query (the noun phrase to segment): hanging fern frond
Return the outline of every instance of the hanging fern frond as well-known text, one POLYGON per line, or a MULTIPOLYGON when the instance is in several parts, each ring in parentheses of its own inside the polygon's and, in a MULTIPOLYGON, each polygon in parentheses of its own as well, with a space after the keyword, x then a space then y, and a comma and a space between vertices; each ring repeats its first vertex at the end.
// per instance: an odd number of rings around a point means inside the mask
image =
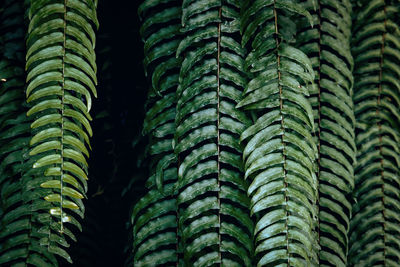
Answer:
POLYGON ((243 154, 246 169, 245 178, 251 181, 248 191, 251 201, 251 213, 257 218, 254 232, 256 257, 258 266, 277 266, 283 264, 290 266, 310 266, 317 265, 317 235, 315 231, 317 224, 317 210, 316 206, 317 194, 316 162, 318 154, 317 148, 312 137, 314 122, 311 106, 307 98, 309 94, 308 86, 314 81, 314 73, 310 59, 302 52, 289 44, 296 33, 296 26, 292 15, 306 16, 312 24, 312 16, 302 6, 294 1, 279 0, 246 1, 241 12, 243 40, 242 44, 252 48, 246 59, 246 64, 252 76, 244 91, 244 97, 238 106, 256 113, 258 120, 243 132, 241 140, 247 142, 243 154))
POLYGON ((219 1, 201 0, 197 1, 185 0, 182 5, 182 21, 184 37, 178 48, 177 55, 183 55, 184 59, 180 70, 176 121, 175 150, 179 158, 179 194, 178 198, 179 212, 180 245, 183 251, 184 266, 209 266, 220 263, 224 266, 252 266, 253 249, 251 236, 253 231, 253 224, 249 217, 249 201, 246 194, 247 184, 244 180, 243 165, 241 155, 243 150, 239 142, 240 133, 252 123, 244 113, 235 108, 239 101, 247 80, 244 70, 244 57, 245 53, 240 44, 239 21, 240 1, 223 0, 219 1))
POLYGON ((176 194, 174 188, 177 177, 177 163, 172 144, 175 130, 176 98, 176 91, 178 84, 178 75, 182 60, 175 56, 180 40, 180 28, 181 6, 180 1, 174 0, 146 0, 139 7, 138 12, 143 21, 140 31, 144 44, 144 62, 145 72, 149 79, 151 84, 146 105, 146 114, 143 127, 143 134, 148 135, 149 143, 147 148, 150 173, 150 177, 145 185, 149 190, 146 194, 135 206, 132 213, 134 266, 165 266, 177 262, 178 253, 177 248, 177 215, 176 194))
MULTIPOLYGON (((85 217, 82 223, 82 232, 76 234, 78 242, 67 251, 74 260, 74 267, 91 266, 100 266, 107 262, 109 255, 103 252, 113 250, 116 246, 114 241, 109 240, 110 237, 114 237, 116 230, 112 228, 112 236, 107 233, 109 221, 108 224, 101 223, 107 219, 104 215, 113 210, 113 206, 110 202, 110 197, 109 192, 114 190, 117 177, 117 170, 122 164, 116 160, 116 143, 114 135, 117 122, 112 117, 112 82, 114 81, 112 73, 112 62, 111 35, 104 33, 107 25, 102 24, 97 33, 96 42, 96 60, 98 68, 97 75, 99 84, 96 89, 103 95, 96 102, 93 110, 95 114, 92 126, 95 133, 91 141, 92 147, 96 146, 95 152, 88 161, 89 166, 95 166, 95 168, 91 168, 90 174, 89 187, 92 191, 88 193, 88 200, 85 201, 85 217)), ((105 8, 101 5, 100 9, 105 8)))
POLYGON ((26 40, 27 50, 26 54, 27 84, 26 95, 28 104, 33 105, 26 114, 34 120, 31 125, 33 136, 30 141, 31 150, 29 152, 30 157, 37 158, 32 166, 33 170, 43 168, 44 174, 37 177, 33 175, 34 182, 38 193, 32 195, 38 198, 44 198, 50 205, 48 212, 52 215, 49 219, 49 236, 41 242, 47 244, 50 251, 72 261, 68 255, 62 247, 69 244, 59 241, 58 236, 70 235, 70 231, 65 224, 70 223, 81 231, 81 226, 76 217, 84 218, 84 206, 82 201, 87 190, 87 171, 88 167, 86 159, 89 155, 89 138, 92 134, 90 123, 91 117, 89 113, 92 101, 92 95, 97 96, 95 85, 97 85, 95 55, 95 35, 94 28, 98 26, 96 14, 96 2, 89 0, 84 2, 77 0, 61 0, 57 1, 32 1, 29 11, 29 22, 28 35, 26 40))
MULTIPOLYGON (((134 266, 165 266, 177 262, 177 240, 176 203, 176 199, 172 197, 167 197, 162 194, 156 189, 152 189, 136 204, 132 214, 134 239, 134 266)), ((166 195, 173 195, 175 185, 170 183, 164 186, 164 191, 166 195)))
POLYGON ((27 106, 25 102, 24 83, 25 78, 24 67, 25 44, 24 1, 4 0, 1 4, 1 8, 5 8, 0 13, 1 56, 0 63, 0 165, 0 208, 1 212, 0 217, 0 266, 25 266, 29 264, 36 266, 58 266, 54 255, 47 251, 47 247, 41 246, 41 239, 47 236, 43 228, 42 218, 35 212, 47 205, 43 199, 31 204, 29 191, 32 184, 32 177, 26 174, 31 168, 33 161, 27 161, 30 133, 30 120, 26 117, 27 106))
POLYGON ((353 45, 352 50, 355 62, 355 74, 354 96, 356 124, 357 164, 355 170, 355 189, 354 196, 356 201, 353 207, 353 214, 351 224, 349 259, 349 266, 397 266, 400 261, 400 235, 399 222, 400 203, 399 199, 400 191, 399 169, 400 163, 399 151, 400 132, 399 115, 400 97, 399 93, 400 65, 400 29, 398 23, 398 1, 377 0, 379 1, 358 1, 356 6, 355 23, 353 30, 353 45))
MULTIPOLYGON (((66 247, 67 245, 65 238, 57 234, 58 224, 51 222, 50 214, 46 213, 51 207, 50 203, 41 198, 49 194, 49 190, 44 189, 40 190, 35 189, 38 185, 34 178, 43 175, 43 169, 38 169, 31 172, 24 172, 30 169, 37 157, 27 161, 22 160, 28 156, 28 149, 21 149, 20 162, 13 164, 19 169, 25 170, 18 174, 19 179, 11 182, 5 182, 2 188, 1 195, 3 199, 3 206, 6 212, 1 221, 1 229, 0 239, 1 244, 0 265, 25 266, 29 264, 36 266, 58 266, 54 253, 61 254, 68 260, 70 260, 69 256, 64 252, 53 246, 46 246, 48 238, 66 247), (51 230, 55 234, 50 234, 51 230)), ((66 235, 75 240, 73 233, 66 231, 66 235)), ((20 136, 13 140, 21 140, 20 136)))
POLYGON ((319 243, 321 247, 319 254, 320 264, 328 266, 346 266, 348 246, 348 232, 350 224, 351 204, 351 194, 354 187, 355 139, 354 131, 355 123, 352 98, 353 75, 352 77, 353 60, 350 52, 351 6, 350 0, 330 1, 320 0, 315 7, 311 0, 303 3, 313 16, 316 27, 310 27, 308 21, 304 19, 297 40, 297 46, 311 58, 316 76, 315 85, 310 97, 313 108, 316 127, 316 136, 319 153, 319 170, 318 174, 319 186, 319 243))
MULTIPOLYGON (((1 158, 0 171, 1 205, 2 213, 0 223, 0 265, 28 263, 38 266, 57 266, 57 262, 53 254, 47 251, 47 247, 40 246, 42 238, 47 238, 43 221, 44 218, 37 213, 38 210, 48 210, 49 206, 45 200, 41 199, 31 202, 32 175, 25 174, 32 166, 33 160, 27 161, 30 136, 30 125, 31 121, 26 117, 26 107, 24 104, 24 87, 20 83, 19 88, 12 88, 12 83, 18 80, 23 84, 23 78, 19 72, 16 76, 12 77, 5 83, 8 89, 20 90, 22 94, 19 104, 19 110, 23 112, 12 117, 4 121, 1 128, 0 141, 2 144, 0 151, 1 158)), ((43 171, 37 170, 35 175, 42 175, 43 171)), ((34 195, 37 196, 39 192, 35 191, 34 195)))

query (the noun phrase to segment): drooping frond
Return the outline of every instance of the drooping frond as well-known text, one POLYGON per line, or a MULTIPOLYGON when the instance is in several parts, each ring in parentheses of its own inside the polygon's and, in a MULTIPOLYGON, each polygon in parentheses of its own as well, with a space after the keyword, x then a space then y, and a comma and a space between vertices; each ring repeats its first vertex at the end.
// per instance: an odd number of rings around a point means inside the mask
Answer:
POLYGON ((178 173, 179 195, 177 199, 179 207, 180 246, 183 253, 184 266, 210 266, 214 264, 222 264, 222 266, 252 266, 252 240, 253 224, 249 217, 249 201, 246 195, 247 184, 244 180, 243 164, 241 159, 242 149, 239 140, 242 131, 252 123, 243 113, 235 108, 246 84, 246 76, 244 72, 244 58, 245 52, 240 45, 239 22, 239 1, 219 0, 215 1, 205 0, 184 0, 182 6, 182 31, 185 36, 179 46, 177 55, 184 57, 179 76, 180 83, 177 94, 177 106, 175 142, 175 151, 178 155, 179 166, 178 173))
POLYGON ((88 167, 86 159, 89 155, 89 138, 92 134, 90 123, 91 117, 89 113, 92 101, 92 95, 97 95, 95 86, 97 82, 95 56, 94 50, 95 44, 95 35, 94 30, 98 25, 96 14, 96 3, 91 0, 86 1, 74 0, 60 0, 54 1, 32 1, 29 11, 29 22, 28 35, 26 40, 27 50, 26 54, 27 84, 26 92, 27 102, 32 106, 26 114, 34 120, 31 126, 33 135, 30 141, 31 150, 29 152, 30 158, 37 158, 32 165, 33 170, 38 169, 43 169, 44 175, 33 174, 32 198, 44 198, 50 205, 46 212, 51 214, 47 222, 49 226, 47 238, 40 241, 47 246, 50 251, 72 261, 68 255, 62 247, 68 246, 63 236, 73 236, 66 224, 71 224, 81 231, 81 226, 77 218, 84 218, 84 206, 82 201, 87 190, 87 173, 88 167))
POLYGON ((254 233, 256 258, 259 266, 310 266, 317 265, 317 236, 315 231, 317 224, 317 211, 316 207, 317 191, 316 165, 317 155, 317 147, 312 138, 314 123, 312 108, 307 98, 309 94, 308 86, 314 81, 314 72, 309 58, 303 52, 289 45, 296 33, 292 17, 296 15, 306 16, 311 23, 311 16, 297 1, 276 0, 265 0, 261 1, 246 1, 242 8, 241 14, 243 39, 242 44, 252 48, 246 59, 246 66, 252 76, 244 91, 244 98, 238 105, 257 114, 257 121, 243 132, 240 139, 246 143, 243 155, 246 170, 245 177, 251 181, 248 192, 251 197, 251 213, 257 218, 254 233))
POLYGON ((25 77, 24 68, 25 62, 24 57, 25 48, 24 41, 25 35, 24 12, 24 1, 15 1, 7 0, 1 2, 0 23, 0 33, 1 37, 0 46, 0 126, 0 243, 0 266, 25 266, 29 264, 36 266, 57 266, 57 262, 53 254, 47 251, 47 247, 40 246, 41 238, 46 238, 46 234, 43 230, 43 224, 36 211, 46 205, 45 200, 40 199, 33 204, 30 200, 30 189, 32 185, 31 177, 27 173, 31 168, 33 161, 26 161, 27 157, 30 137, 30 120, 26 117, 27 106, 25 102, 24 83, 25 77))
POLYGON ((181 60, 175 56, 180 40, 179 31, 180 27, 181 5, 180 1, 174 0, 159 0, 155 1, 147 0, 140 5, 138 12, 143 21, 140 31, 144 44, 144 68, 151 86, 146 105, 146 115, 142 133, 147 135, 149 140, 148 150, 149 158, 150 177, 147 182, 148 192, 134 207, 131 221, 133 225, 133 244, 134 266, 165 266, 177 262, 177 212, 176 197, 174 186, 177 179, 177 171, 176 158, 172 146, 175 129, 176 99, 175 95, 178 84, 178 77, 181 60))
POLYGON ((315 85, 310 97, 313 108, 316 127, 316 137, 318 145, 319 157, 318 187, 319 193, 319 243, 321 247, 319 254, 319 259, 321 266, 346 266, 348 246, 348 232, 350 224, 351 204, 350 198, 354 185, 355 142, 354 130, 355 122, 352 97, 353 75, 352 77, 353 59, 350 51, 351 3, 347 0, 328 1, 321 0, 314 6, 313 0, 302 2, 313 16, 316 27, 310 27, 308 21, 304 19, 299 31, 297 46, 311 58, 316 76, 315 85))
POLYGON ((132 214, 134 239, 134 266, 166 266, 170 264, 174 265, 177 260, 177 238, 176 203, 176 199, 172 197, 174 190, 173 184, 164 185, 164 193, 170 195, 169 198, 160 193, 156 188, 151 190, 136 204, 132 214))
POLYGON ((353 43, 352 50, 355 62, 354 76, 355 74, 354 96, 356 123, 357 164, 355 170, 355 189, 354 196, 356 201, 353 207, 353 214, 351 224, 349 259, 349 266, 397 266, 400 261, 400 235, 399 222, 400 203, 399 199, 400 191, 399 167, 400 163, 399 150, 400 133, 399 122, 400 116, 399 112, 400 100, 399 90, 400 68, 400 29, 398 23, 398 1, 377 0, 379 1, 358 1, 356 6, 355 23, 353 30, 353 43))
MULTIPOLYGON (((89 266, 101 266, 110 258, 110 254, 103 251, 111 251, 116 248, 116 233, 119 229, 112 228, 108 228, 110 224, 118 221, 114 215, 115 209, 115 205, 121 206, 123 201, 118 194, 116 204, 111 204, 109 192, 115 190, 115 186, 121 176, 119 170, 123 164, 121 161, 117 161, 117 136, 119 132, 115 130, 118 122, 113 117, 112 93, 113 89, 112 83, 116 80, 112 72, 113 64, 111 57, 113 50, 110 44, 111 40, 110 34, 105 33, 107 27, 103 20, 96 37, 96 61, 98 68, 97 72, 98 82, 97 90, 102 93, 98 100, 97 98, 92 112, 94 113, 92 126, 94 133, 91 143, 95 153, 93 153, 88 161, 89 166, 95 166, 90 168, 90 172, 89 189, 93 189, 88 194, 88 198, 85 202, 85 217, 82 223, 82 232, 75 234, 78 242, 69 248, 68 252, 74 261, 74 266, 78 267, 89 266), (103 215, 113 213, 113 216, 107 218, 103 215), (111 230, 112 235, 106 233, 108 229, 111 230), (103 220, 109 220, 106 224, 103 220)), ((104 1, 99 8, 104 10, 104 1)), ((125 157, 130 163, 132 158, 125 157)))

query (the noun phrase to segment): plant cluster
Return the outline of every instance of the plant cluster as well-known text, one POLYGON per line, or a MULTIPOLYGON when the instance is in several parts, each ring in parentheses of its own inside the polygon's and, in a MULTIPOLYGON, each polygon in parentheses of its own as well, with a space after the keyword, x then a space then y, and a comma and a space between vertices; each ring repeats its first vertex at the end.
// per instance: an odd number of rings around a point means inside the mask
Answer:
MULTIPOLYGON (((145 195, 133 203, 129 230, 131 234, 128 265, 147 266, 400 266, 400 52, 399 1, 390 0, 143 0, 138 10, 144 55, 143 62, 148 88, 142 132, 145 148, 139 158, 141 169, 146 169, 145 195)), ((91 149, 90 138, 93 134, 90 111, 93 97, 97 97, 96 33, 99 23, 96 12, 97 0, 46 0, 26 1, 0 0, 0 266, 58 266, 58 256, 72 262, 66 248, 82 229, 88 186, 88 159, 91 149)))

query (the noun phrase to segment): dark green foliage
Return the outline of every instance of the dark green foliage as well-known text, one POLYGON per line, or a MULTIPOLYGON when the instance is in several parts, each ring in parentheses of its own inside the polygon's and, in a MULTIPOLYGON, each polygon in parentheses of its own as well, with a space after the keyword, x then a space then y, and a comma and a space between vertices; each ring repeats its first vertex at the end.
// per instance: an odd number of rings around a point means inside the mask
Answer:
POLYGON ((0 86, 0 185, 1 192, 0 223, 0 265, 5 266, 13 265, 24 266, 28 264, 39 266, 56 266, 57 262, 54 255, 41 245, 42 239, 47 237, 43 222, 45 218, 36 212, 46 207, 47 203, 43 200, 32 201, 32 175, 36 172, 31 172, 32 160, 27 160, 30 135, 30 120, 25 116, 29 106, 25 102, 25 91, 24 57, 25 49, 24 44, 25 30, 23 1, 1 1, 2 9, 0 13, 0 22, 1 42, 0 79, 2 79, 0 86))
POLYGON ((290 266, 310 266, 318 264, 317 249, 318 250, 316 229, 318 220, 316 203, 317 197, 317 183, 316 170, 317 148, 312 138, 314 122, 311 106, 306 98, 314 80, 314 73, 311 62, 304 53, 290 45, 295 33, 295 26, 290 23, 290 18, 297 14, 306 17, 312 25, 311 14, 300 5, 292 1, 271 1, 249 1, 243 6, 241 15, 243 36, 242 44, 252 48, 246 59, 246 64, 252 77, 245 89, 244 98, 238 106, 252 110, 257 116, 257 121, 242 133, 241 139, 247 142, 243 155, 246 169, 245 177, 252 181, 247 193, 251 198, 252 214, 256 214, 255 239, 258 266, 286 264, 290 266))
POLYGON ((398 19, 398 1, 359 1, 355 7, 355 21, 353 29, 353 41, 352 50, 355 62, 354 76, 355 74, 354 96, 356 124, 357 164, 355 168, 355 187, 354 196, 356 201, 353 206, 353 218, 351 223, 349 261, 349 266, 397 266, 400 261, 399 215, 400 209, 399 196, 400 192, 399 167, 400 162, 399 151, 399 104, 400 29, 397 23, 398 19))
POLYGON ((249 217, 249 201, 246 195, 247 183, 243 180, 244 167, 241 159, 242 149, 239 139, 241 132, 252 123, 244 113, 235 108, 247 81, 244 71, 244 60, 245 52, 240 45, 239 28, 240 24, 239 15, 240 8, 239 1, 182 1, 182 31, 185 36, 178 47, 177 56, 183 56, 184 60, 180 70, 177 107, 175 142, 175 150, 179 158, 178 182, 179 194, 177 199, 179 207, 179 216, 180 246, 183 252, 183 261, 186 266, 208 266, 214 264, 221 264, 225 266, 251 266, 253 250, 251 235, 253 231, 253 224, 249 217))
POLYGON ((173 151, 173 137, 175 130, 175 119, 176 91, 178 84, 178 77, 181 60, 175 56, 180 39, 179 33, 181 10, 179 1, 173 0, 163 0, 151 1, 143 1, 138 12, 143 21, 140 31, 144 44, 144 59, 143 63, 150 85, 146 106, 146 115, 143 127, 143 132, 148 138, 148 144, 146 153, 150 176, 145 185, 150 191, 138 201, 133 210, 131 220, 133 227, 133 240, 134 266, 158 265, 163 266, 176 262, 178 257, 177 250, 178 243, 177 236, 177 211, 175 185, 177 178, 177 172, 176 157, 173 151))
POLYGON ((0 0, 0 266, 65 266, 75 254, 77 266, 109 265, 108 253, 114 245, 111 235, 125 229, 113 212, 131 204, 127 253, 126 265, 144 266, 397 266, 400 261, 400 111, 400 53, 399 2, 393 0, 146 0, 136 3, 140 24, 131 32, 125 31, 118 17, 109 18, 113 23, 102 46, 95 52, 96 32, 99 25, 96 0, 0 0), (132 120, 122 106, 145 101, 144 82, 147 93, 143 111, 132 120), (97 93, 97 63, 102 99, 97 102, 93 120, 89 113, 97 93), (143 39, 143 51, 137 51, 125 34, 143 39), (96 155, 89 162, 90 140, 94 131, 98 135, 93 139, 96 155), (135 70, 142 65, 147 81, 140 81, 135 70), (95 166, 90 185, 92 189, 88 192, 89 165, 95 166), (143 52, 144 60, 128 60, 129 53, 141 58, 143 52), (129 165, 133 174, 127 174, 119 170, 129 165), (80 239, 80 243, 71 248, 69 242, 80 239), (84 198, 90 215, 85 218, 84 198), (125 49, 113 50, 116 42, 125 49), (126 85, 118 82, 126 75, 126 85), (119 34, 124 42, 114 41, 119 34), (141 135, 137 126, 143 122, 141 135))
POLYGON ((313 16, 315 27, 311 28, 306 20, 301 23, 301 31, 297 39, 297 46, 311 58, 316 75, 315 84, 311 92, 310 101, 313 107, 316 129, 316 137, 319 150, 319 170, 318 174, 319 182, 319 243, 321 247, 319 254, 320 264, 324 266, 346 266, 348 246, 348 232, 350 224, 351 204, 351 193, 354 187, 354 173, 355 151, 354 132, 355 122, 352 98, 353 75, 352 77, 353 60, 350 52, 351 24, 351 3, 347 1, 327 1, 321 0, 315 5, 310 1, 305 1, 304 4, 313 16))

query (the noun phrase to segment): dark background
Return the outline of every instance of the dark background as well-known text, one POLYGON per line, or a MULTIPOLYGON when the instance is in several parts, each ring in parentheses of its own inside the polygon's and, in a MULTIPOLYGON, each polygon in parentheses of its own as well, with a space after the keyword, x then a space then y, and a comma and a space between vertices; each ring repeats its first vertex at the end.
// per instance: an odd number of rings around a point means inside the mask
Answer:
MULTIPOLYGON (((143 153, 144 142, 140 132, 144 116, 144 105, 146 97, 146 80, 143 69, 143 45, 139 35, 140 22, 136 10, 142 1, 137 0, 129 1, 120 1, 100 0, 98 7, 98 17, 100 24, 96 45, 99 83, 98 88, 98 98, 94 103, 91 113, 94 119, 92 123, 94 135, 91 141, 92 150, 89 165, 89 185, 88 200, 84 201, 86 210, 82 233, 77 234, 78 242, 71 241, 69 251, 74 262, 73 266, 123 266, 128 262, 133 262, 129 259, 131 231, 128 227, 130 210, 136 200, 144 194, 143 186, 146 175, 146 170, 137 164, 139 158, 143 153)), ((72 266, 66 262, 61 262, 61 266, 72 266)))

